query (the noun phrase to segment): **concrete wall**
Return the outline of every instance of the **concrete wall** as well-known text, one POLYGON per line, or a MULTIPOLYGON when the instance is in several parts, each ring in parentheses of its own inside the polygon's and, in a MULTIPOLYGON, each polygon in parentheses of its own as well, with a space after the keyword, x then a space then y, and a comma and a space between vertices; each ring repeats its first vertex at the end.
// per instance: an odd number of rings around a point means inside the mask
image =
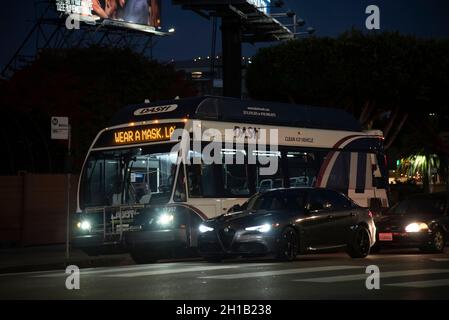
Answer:
MULTIPOLYGON (((0 176, 0 244, 4 244, 9 245, 13 244, 26 246, 33 245, 64 243, 66 235, 66 217, 67 179, 67 175, 56 175, 25 174, 18 176, 0 176)), ((76 192, 78 176, 71 175, 71 190, 70 201, 72 214, 76 209, 76 192)))

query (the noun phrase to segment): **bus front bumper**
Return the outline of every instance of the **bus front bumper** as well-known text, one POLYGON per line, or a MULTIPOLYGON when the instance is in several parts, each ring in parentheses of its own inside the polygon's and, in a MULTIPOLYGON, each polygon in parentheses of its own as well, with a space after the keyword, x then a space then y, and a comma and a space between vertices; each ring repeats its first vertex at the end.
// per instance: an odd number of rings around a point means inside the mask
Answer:
POLYGON ((188 239, 186 229, 171 229, 167 230, 144 230, 138 231, 128 232, 124 234, 124 243, 127 248, 131 248, 145 246, 149 246, 155 248, 182 247, 186 247, 188 244, 188 239))

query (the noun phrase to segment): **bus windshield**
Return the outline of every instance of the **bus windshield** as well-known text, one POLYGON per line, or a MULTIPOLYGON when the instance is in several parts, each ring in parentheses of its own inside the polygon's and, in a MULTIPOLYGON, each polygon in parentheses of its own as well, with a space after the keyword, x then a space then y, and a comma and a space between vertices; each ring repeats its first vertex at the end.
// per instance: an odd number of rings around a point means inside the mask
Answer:
POLYGON ((158 145, 120 149, 96 151, 91 152, 85 165, 80 184, 80 206, 83 208, 87 207, 110 206, 142 204, 163 204, 169 201, 175 180, 177 153, 171 151, 173 144, 160 144, 158 145))

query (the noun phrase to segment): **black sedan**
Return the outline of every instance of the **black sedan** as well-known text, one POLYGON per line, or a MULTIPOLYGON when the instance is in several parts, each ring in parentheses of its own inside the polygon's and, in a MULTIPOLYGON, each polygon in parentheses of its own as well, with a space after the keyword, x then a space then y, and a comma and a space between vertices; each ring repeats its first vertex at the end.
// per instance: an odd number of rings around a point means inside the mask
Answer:
POLYGON ((385 247, 416 247, 425 252, 430 252, 439 253, 443 252, 449 233, 449 219, 447 210, 448 198, 448 193, 435 193, 429 194, 415 195, 395 205, 384 214, 376 218, 377 234, 377 238, 376 251, 385 247))
POLYGON ((233 256, 246 256, 275 255, 278 259, 290 261, 294 260, 297 254, 326 249, 345 247, 349 255, 354 258, 362 258, 367 256, 375 242, 375 226, 371 214, 368 209, 361 208, 344 195, 338 192, 327 189, 317 188, 292 188, 272 190, 257 194, 252 197, 236 212, 228 213, 202 223, 199 227, 198 247, 199 253, 209 261, 219 261, 226 257, 233 256))

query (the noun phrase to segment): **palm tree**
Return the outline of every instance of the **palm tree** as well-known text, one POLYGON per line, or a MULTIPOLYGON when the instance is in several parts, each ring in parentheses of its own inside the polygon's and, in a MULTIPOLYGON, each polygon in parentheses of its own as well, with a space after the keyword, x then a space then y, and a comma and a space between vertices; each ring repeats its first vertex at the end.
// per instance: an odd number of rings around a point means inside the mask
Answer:
POLYGON ((440 156, 436 154, 424 153, 422 153, 411 155, 401 159, 400 164, 398 168, 399 173, 405 174, 412 177, 422 177, 423 188, 424 192, 430 192, 430 185, 429 183, 432 176, 432 172, 440 172, 443 170, 442 163, 440 156))

